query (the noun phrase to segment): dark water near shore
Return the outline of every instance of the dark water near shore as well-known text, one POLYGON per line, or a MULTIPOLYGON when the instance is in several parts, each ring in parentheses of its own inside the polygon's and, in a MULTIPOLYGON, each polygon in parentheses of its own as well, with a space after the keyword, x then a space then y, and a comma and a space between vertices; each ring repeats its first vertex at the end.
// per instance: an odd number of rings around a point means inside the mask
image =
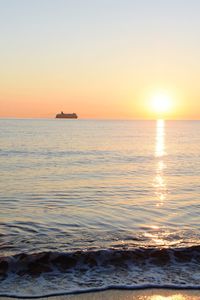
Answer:
POLYGON ((0 166, 1 170, 0 191, 0 248, 1 252, 0 267, 0 294, 8 294, 25 295, 42 295, 116 286, 130 287, 155 286, 200 287, 200 281, 200 172, 200 121, 114 121, 58 120, 2 120, 0 122, 0 166))

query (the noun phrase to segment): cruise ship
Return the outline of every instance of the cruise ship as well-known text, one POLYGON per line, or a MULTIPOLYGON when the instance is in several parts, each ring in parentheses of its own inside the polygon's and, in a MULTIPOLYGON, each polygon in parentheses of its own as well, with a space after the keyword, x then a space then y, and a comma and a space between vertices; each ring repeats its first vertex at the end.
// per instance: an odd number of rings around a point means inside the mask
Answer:
POLYGON ((78 117, 76 113, 67 113, 67 114, 63 112, 62 112, 58 114, 57 113, 56 118, 71 119, 77 119, 78 117))

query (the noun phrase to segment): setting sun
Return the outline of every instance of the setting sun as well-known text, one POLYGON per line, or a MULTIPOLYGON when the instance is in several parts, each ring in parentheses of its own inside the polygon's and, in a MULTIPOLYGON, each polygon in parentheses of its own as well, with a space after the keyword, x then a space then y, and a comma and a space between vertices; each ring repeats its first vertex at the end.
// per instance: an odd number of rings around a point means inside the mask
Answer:
POLYGON ((152 96, 150 101, 151 103, 151 107, 154 112, 159 113, 168 113, 172 106, 172 98, 168 93, 162 92, 157 92, 152 96))

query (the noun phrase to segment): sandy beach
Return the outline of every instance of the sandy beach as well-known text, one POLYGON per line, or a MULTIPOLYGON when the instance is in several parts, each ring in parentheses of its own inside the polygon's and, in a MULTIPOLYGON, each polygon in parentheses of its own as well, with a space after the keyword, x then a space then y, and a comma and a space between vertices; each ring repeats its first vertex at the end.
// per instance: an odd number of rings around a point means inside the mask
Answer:
MULTIPOLYGON (((147 290, 113 290, 98 292, 85 293, 81 294, 73 295, 68 295, 56 296, 40 298, 38 299, 51 300, 200 300, 200 290, 179 290, 157 289, 149 289, 147 290)), ((13 298, 4 297, 0 297, 0 300, 12 300, 13 298)))

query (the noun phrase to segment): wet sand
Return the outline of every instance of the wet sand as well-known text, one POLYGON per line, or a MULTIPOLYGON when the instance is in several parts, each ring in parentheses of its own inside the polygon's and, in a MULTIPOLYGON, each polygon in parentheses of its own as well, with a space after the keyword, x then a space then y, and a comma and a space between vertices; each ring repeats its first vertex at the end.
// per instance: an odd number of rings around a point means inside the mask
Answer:
MULTIPOLYGON (((107 291, 86 293, 74 295, 68 295, 56 296, 40 298, 38 299, 49 300, 200 300, 200 290, 178 290, 158 289, 150 289, 146 290, 111 290, 107 291)), ((1 297, 0 296, 0 300, 13 300, 13 298, 1 297)))

